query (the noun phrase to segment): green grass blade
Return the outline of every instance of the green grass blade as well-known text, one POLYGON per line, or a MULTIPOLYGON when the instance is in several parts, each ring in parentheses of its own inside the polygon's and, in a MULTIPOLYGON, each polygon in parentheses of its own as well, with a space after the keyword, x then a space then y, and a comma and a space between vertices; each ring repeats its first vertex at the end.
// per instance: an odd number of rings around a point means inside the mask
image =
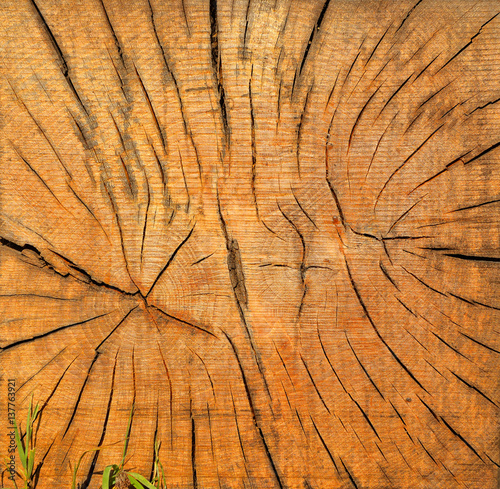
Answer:
POLYGON ((134 405, 132 405, 132 406, 129 417, 126 435, 124 448, 120 465, 120 469, 122 469, 125 463, 126 454, 128 449, 128 445, 129 441, 131 428, 134 409, 134 405))
POLYGON ((37 417, 37 416, 39 413, 39 411, 40 407, 38 403, 37 403, 35 407, 35 410, 33 416, 33 423, 37 417))
POLYGON ((129 474, 127 474, 129 480, 131 485, 135 488, 138 489, 144 489, 144 486, 129 474))
POLYGON ((136 487, 151 489, 156 489, 145 477, 139 474, 131 472, 128 472, 127 475, 132 484, 136 487), (140 486, 135 486, 132 481, 132 479, 133 479, 137 480, 140 484, 140 486))
POLYGON ((29 440, 32 442, 33 432, 34 431, 33 428, 36 420, 39 413, 39 404, 37 403, 32 414, 30 425, 30 436, 29 440))
POLYGON ((17 448, 21 462, 22 465, 25 470, 27 469, 27 460, 25 450, 21 440, 20 433, 18 428, 17 423, 14 418, 14 423, 15 437, 17 448))
POLYGON ((31 420, 32 404, 32 397, 29 402, 28 410, 27 415, 26 437, 27 444, 28 443, 31 424, 31 420))
POLYGON ((167 488, 166 487, 166 478, 163 466, 160 461, 158 461, 160 472, 158 484, 158 488, 163 487, 167 488))
POLYGON ((110 465, 105 468, 103 474, 102 489, 110 489, 112 488, 111 481, 112 476, 115 470, 114 466, 110 465))
POLYGON ((33 472, 34 463, 35 459, 35 449, 31 449, 33 450, 30 450, 28 458, 28 466, 27 473, 26 475, 28 479, 31 479, 33 472))
MULTIPOLYGON (((113 444, 103 445, 99 446, 95 448, 87 450, 88 451, 83 452, 79 459, 77 464, 74 469, 73 472, 72 484, 71 489, 76 489, 76 479, 79 468, 80 465, 82 461, 86 454, 93 452, 99 451, 106 448, 110 447, 116 444, 117 443, 111 443, 113 444)), ((112 466, 117 468, 117 466, 116 465, 112 466)))

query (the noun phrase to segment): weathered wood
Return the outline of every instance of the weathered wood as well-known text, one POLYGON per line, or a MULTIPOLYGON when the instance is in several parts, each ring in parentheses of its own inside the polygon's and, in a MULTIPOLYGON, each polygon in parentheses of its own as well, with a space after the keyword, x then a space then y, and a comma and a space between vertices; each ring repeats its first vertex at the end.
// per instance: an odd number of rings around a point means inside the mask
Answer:
MULTIPOLYGON (((500 7, 497 1, 213 0, 4 0, 0 10, 1 195, 0 298, 1 417, 7 422, 7 378, 16 378, 16 414, 22 420, 31 395, 43 405, 37 438, 38 488, 70 487, 71 469, 84 451, 102 444, 112 446, 84 458, 79 479, 83 487, 98 488, 103 467, 120 460, 130 409, 135 406, 126 468, 150 476, 156 440, 161 442, 160 456, 171 488, 498 488, 499 479, 499 380, 500 56, 500 7)), ((0 452, 7 453, 5 437, 0 452)))

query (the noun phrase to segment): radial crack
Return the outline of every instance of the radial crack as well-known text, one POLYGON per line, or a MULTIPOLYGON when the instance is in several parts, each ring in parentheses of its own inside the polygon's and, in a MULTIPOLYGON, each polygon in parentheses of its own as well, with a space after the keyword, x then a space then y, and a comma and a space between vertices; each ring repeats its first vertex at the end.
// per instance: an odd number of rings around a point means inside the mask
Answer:
POLYGON ((223 333, 227 339, 231 347, 237 361, 241 376, 245 389, 246 395, 252 415, 253 424, 265 449, 266 454, 272 470, 280 489, 284 489, 279 474, 270 453, 268 446, 256 415, 256 412, 254 406, 247 379, 236 348, 230 337, 223 331, 223 333))
POLYGON ((69 73, 69 69, 67 63, 60 47, 55 38, 55 37, 40 10, 35 0, 30 0, 37 13, 46 32, 56 52, 58 58, 61 64, 60 68, 64 77, 75 97, 84 111, 88 116, 89 114, 74 85, 69 73))
POLYGON ((225 143, 229 144, 230 127, 228 121, 228 117, 225 94, 222 75, 222 65, 221 54, 219 48, 219 41, 217 0, 210 0, 209 10, 210 22, 210 31, 211 51, 212 67, 218 95, 218 100, 222 122, 225 143))
POLYGON ((186 243, 189 239, 194 231, 195 225, 193 225, 187 236, 181 241, 177 247, 172 253, 163 268, 157 276, 153 283, 150 287, 148 291, 145 295, 147 298, 160 278, 171 264, 179 251, 186 243))
POLYGON ((345 260, 346 268, 353 289, 359 303, 374 331, 378 337, 390 353, 394 359, 421 389, 428 393, 428 392, 408 368, 399 358, 391 348, 382 336, 379 331, 376 325, 370 315, 354 281, 346 258, 345 260))

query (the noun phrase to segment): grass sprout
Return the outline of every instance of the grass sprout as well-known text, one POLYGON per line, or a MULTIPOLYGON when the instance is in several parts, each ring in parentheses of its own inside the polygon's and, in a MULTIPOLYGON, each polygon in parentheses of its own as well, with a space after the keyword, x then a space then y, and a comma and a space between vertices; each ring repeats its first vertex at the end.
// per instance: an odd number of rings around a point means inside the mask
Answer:
POLYGON ((133 405, 129 417, 128 424, 122 458, 120 465, 113 464, 106 466, 103 472, 102 489, 127 489, 131 487, 138 489, 158 489, 154 485, 143 476, 137 473, 123 470, 124 468, 130 435, 134 407, 133 405))
POLYGON ((21 425, 18 425, 16 420, 14 417, 14 427, 17 450, 21 463, 22 469, 20 475, 23 481, 23 489, 30 489, 34 488, 35 461, 35 446, 33 432, 34 434, 34 425, 39 413, 39 404, 33 405, 33 399, 31 399, 29 404, 26 425, 26 431, 24 435, 22 435, 21 425))
MULTIPOLYGON (((126 463, 134 410, 133 405, 129 417, 120 464, 112 464, 105 467, 103 471, 101 489, 166 489, 166 477, 164 469, 159 457, 161 442, 155 440, 154 453, 154 459, 151 480, 138 473, 124 469, 126 463)), ((14 419, 14 427, 17 450, 21 464, 21 470, 16 472, 17 476, 22 479, 23 483, 22 489, 36 489, 36 473, 39 467, 35 467, 35 424, 39 418, 40 411, 39 404, 33 405, 33 397, 29 404, 26 422, 25 432, 23 433, 21 425, 14 419)), ((72 473, 72 482, 71 489, 80 489, 80 485, 77 481, 78 472, 84 458, 87 454, 105 449, 123 441, 123 439, 113 444, 103 445, 87 450, 81 454, 74 468, 70 466, 72 473)), ((14 481, 16 489, 20 489, 16 481, 14 481)))
POLYGON ((155 444, 154 463, 152 480, 151 482, 156 489, 162 489, 166 488, 166 479, 164 470, 159 457, 159 452, 161 444, 160 442, 156 441, 155 444))

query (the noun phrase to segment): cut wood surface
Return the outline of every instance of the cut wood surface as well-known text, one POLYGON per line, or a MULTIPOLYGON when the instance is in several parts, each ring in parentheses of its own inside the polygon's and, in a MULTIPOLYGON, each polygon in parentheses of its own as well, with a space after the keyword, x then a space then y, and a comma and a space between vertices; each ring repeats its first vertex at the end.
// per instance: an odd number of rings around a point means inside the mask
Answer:
MULTIPOLYGON (((16 418, 24 420, 31 396, 42 407, 36 439, 37 488, 70 488, 72 469, 84 451, 103 445, 108 448, 85 455, 77 478, 82 488, 99 489, 104 466, 120 462, 130 411, 134 407, 126 468, 150 477, 157 441, 169 488, 311 488, 497 489, 500 461, 498 413, 500 398, 500 4, 493 0, 307 0, 2 0, 0 8, 0 301, 1 421, 7 434, 7 379, 16 379, 16 418)), ((1 459, 7 456, 8 436, 2 436, 1 459)), ((13 488, 4 472, 2 485, 13 488)))

